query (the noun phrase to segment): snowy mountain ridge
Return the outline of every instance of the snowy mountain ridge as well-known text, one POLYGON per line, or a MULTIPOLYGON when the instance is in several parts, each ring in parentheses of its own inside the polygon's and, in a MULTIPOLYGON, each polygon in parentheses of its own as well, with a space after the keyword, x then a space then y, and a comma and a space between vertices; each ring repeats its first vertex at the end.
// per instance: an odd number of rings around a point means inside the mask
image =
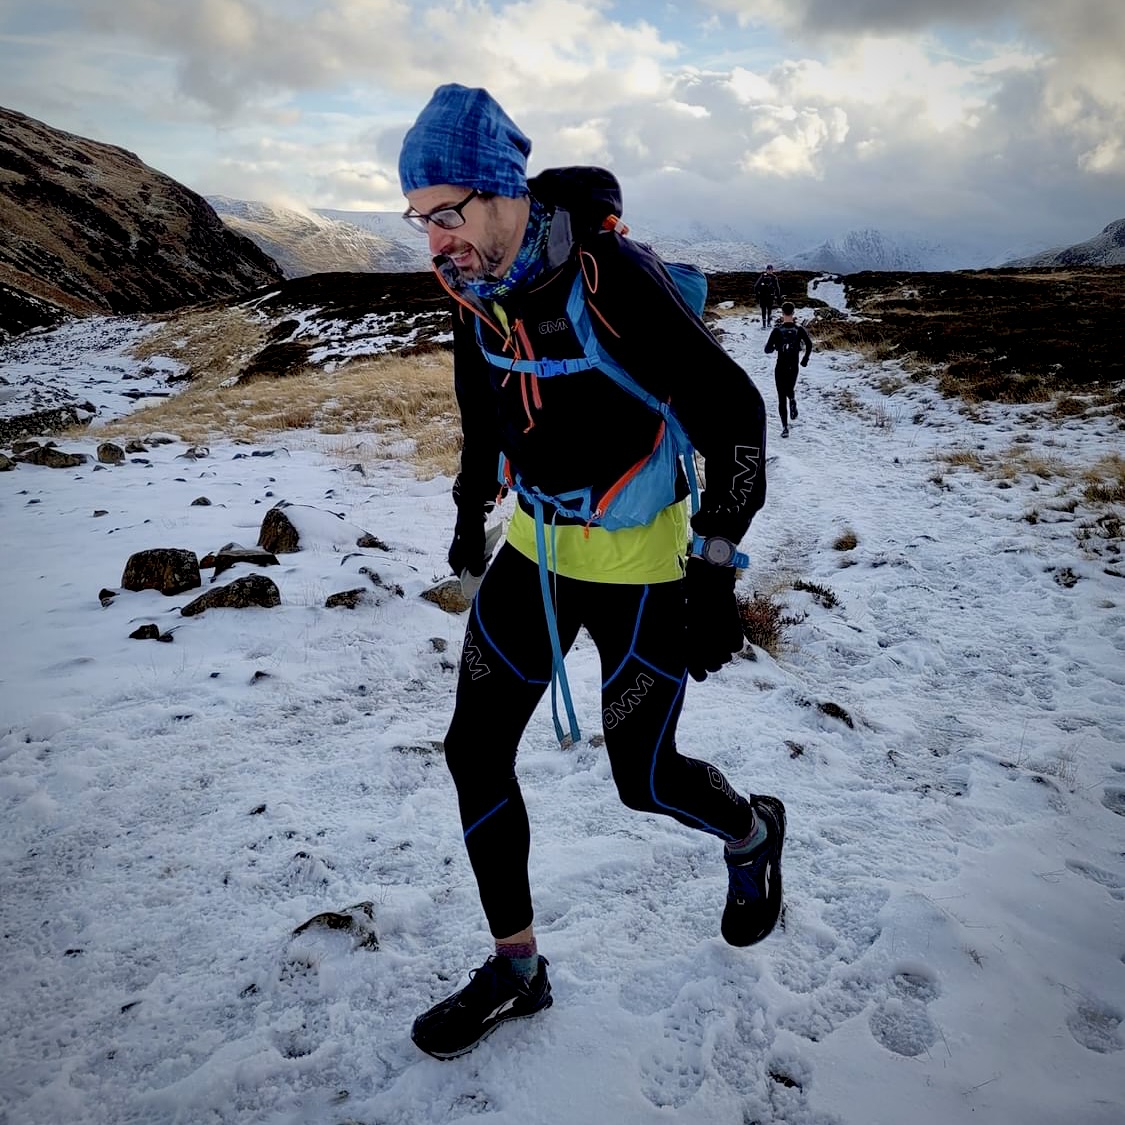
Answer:
POLYGON ((322 272, 414 272, 429 269, 429 259, 425 240, 419 237, 409 238, 410 232, 396 215, 396 224, 389 223, 390 213, 372 213, 380 216, 377 222, 364 222, 369 213, 303 211, 257 201, 245 201, 222 196, 210 196, 206 199, 227 226, 250 239, 278 263, 288 278, 322 272), (402 227, 401 238, 396 227, 402 227))
POLYGON ((902 271, 906 270, 941 271, 983 267, 986 263, 987 254, 979 249, 952 245, 907 234, 893 234, 870 228, 849 231, 839 237, 830 239, 813 248, 792 255, 786 264, 793 267, 845 274, 866 271, 902 271))
POLYGON ((1099 234, 1084 242, 1065 247, 1056 247, 1039 253, 1005 262, 1011 266, 1051 266, 1084 265, 1106 266, 1125 265, 1125 217, 1107 224, 1099 234))
MULTIPOLYGON (((758 272, 766 265, 844 273, 872 270, 942 270, 980 268, 997 264, 997 255, 979 246, 949 244, 906 233, 890 233, 872 229, 850 231, 810 249, 794 251, 795 235, 772 232, 756 238, 727 224, 663 223, 630 223, 630 236, 649 245, 667 260, 690 262, 710 272, 758 272)), ((255 241, 280 263, 290 277, 323 270, 424 271, 430 267, 427 242, 403 224, 398 211, 348 211, 315 208, 305 212, 265 203, 212 196, 207 199, 227 224, 255 241)))

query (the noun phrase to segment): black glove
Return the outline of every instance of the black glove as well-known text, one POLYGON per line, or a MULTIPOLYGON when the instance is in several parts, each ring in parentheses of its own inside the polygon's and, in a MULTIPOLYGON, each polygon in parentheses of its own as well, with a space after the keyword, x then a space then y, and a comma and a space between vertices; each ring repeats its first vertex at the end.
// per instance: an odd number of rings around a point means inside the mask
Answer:
POLYGON ((805 356, 801 361, 800 365, 803 367, 806 367, 808 363, 809 357, 805 356))
POLYGON ((475 577, 483 575, 486 566, 485 553, 485 514, 482 508, 475 515, 460 509, 447 558, 453 574, 460 577, 465 570, 475 577))
POLYGON ((692 557, 687 560, 685 581, 687 669, 694 680, 703 681, 708 673, 716 671, 744 647, 745 638, 734 595, 736 568, 715 566, 698 557, 692 557))
POLYGON ((454 535, 447 557, 449 565, 454 575, 459 577, 465 570, 475 577, 481 576, 485 569, 485 546, 484 511, 474 518, 466 513, 459 514, 455 527, 454 535))

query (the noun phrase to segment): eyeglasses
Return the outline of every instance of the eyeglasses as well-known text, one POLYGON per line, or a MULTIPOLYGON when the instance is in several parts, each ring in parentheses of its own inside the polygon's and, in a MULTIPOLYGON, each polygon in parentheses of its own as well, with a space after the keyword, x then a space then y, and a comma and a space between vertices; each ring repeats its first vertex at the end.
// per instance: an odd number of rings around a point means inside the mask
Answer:
POLYGON ((403 214, 403 219, 413 228, 423 233, 427 233, 427 224, 432 223, 443 229, 454 229, 464 225, 465 219, 462 212, 469 202, 481 193, 474 188, 461 202, 455 205, 438 209, 429 213, 420 213, 408 208, 403 214))

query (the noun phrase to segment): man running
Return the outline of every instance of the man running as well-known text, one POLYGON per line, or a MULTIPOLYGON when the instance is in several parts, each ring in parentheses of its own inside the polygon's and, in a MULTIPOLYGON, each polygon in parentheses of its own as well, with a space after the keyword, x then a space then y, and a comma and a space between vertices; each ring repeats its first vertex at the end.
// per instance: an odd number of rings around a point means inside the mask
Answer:
POLYGON ((458 799, 463 837, 495 948, 467 985, 415 1019, 411 1037, 422 1050, 444 1060, 466 1052, 503 1021, 534 1014, 552 1004, 546 959, 538 953, 528 872, 529 822, 516 773, 517 748, 526 725, 582 626, 600 653, 605 747, 620 797, 629 808, 664 815, 721 839, 729 879, 720 932, 734 946, 752 945, 770 934, 780 915, 785 806, 774 796, 741 796, 716 767, 678 752, 675 735, 688 675, 700 681, 730 660, 745 643, 734 594, 736 568, 749 562, 736 548, 764 501, 765 408, 760 393, 689 306, 665 264, 650 249, 623 236, 618 181, 602 168, 563 168, 525 178, 530 141, 485 89, 440 86, 404 138, 398 166, 410 224, 427 234, 438 278, 453 298, 454 377, 463 434, 456 523, 447 561, 455 575, 484 576, 469 610, 454 711, 443 747, 458 799), (505 544, 486 570, 485 512, 498 493, 497 464, 518 499, 505 544), (706 488, 688 526, 686 461, 666 442, 683 433, 705 461, 706 488))
POLYGON ((806 367, 812 350, 812 342, 807 330, 796 322, 794 305, 787 300, 781 306, 781 319, 771 332, 764 349, 766 354, 777 353, 775 365, 775 384, 778 397, 778 408, 782 426, 781 437, 789 437, 789 415, 795 420, 798 416, 798 409, 795 397, 795 389, 798 376, 798 366, 806 367), (803 358, 798 359, 802 345, 805 349, 803 358))

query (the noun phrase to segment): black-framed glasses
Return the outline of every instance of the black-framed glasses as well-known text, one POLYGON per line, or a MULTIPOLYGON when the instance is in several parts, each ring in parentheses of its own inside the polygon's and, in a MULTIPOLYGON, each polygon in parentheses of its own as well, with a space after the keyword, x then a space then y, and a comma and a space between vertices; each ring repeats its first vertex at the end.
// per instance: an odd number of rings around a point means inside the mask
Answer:
POLYGON ((427 233, 427 224, 432 223, 443 229, 454 229, 461 226, 466 222, 462 212, 469 202, 481 193, 474 188, 461 202, 455 205, 441 208, 429 213, 419 213, 410 208, 405 211, 402 216, 409 225, 422 233, 427 233))

